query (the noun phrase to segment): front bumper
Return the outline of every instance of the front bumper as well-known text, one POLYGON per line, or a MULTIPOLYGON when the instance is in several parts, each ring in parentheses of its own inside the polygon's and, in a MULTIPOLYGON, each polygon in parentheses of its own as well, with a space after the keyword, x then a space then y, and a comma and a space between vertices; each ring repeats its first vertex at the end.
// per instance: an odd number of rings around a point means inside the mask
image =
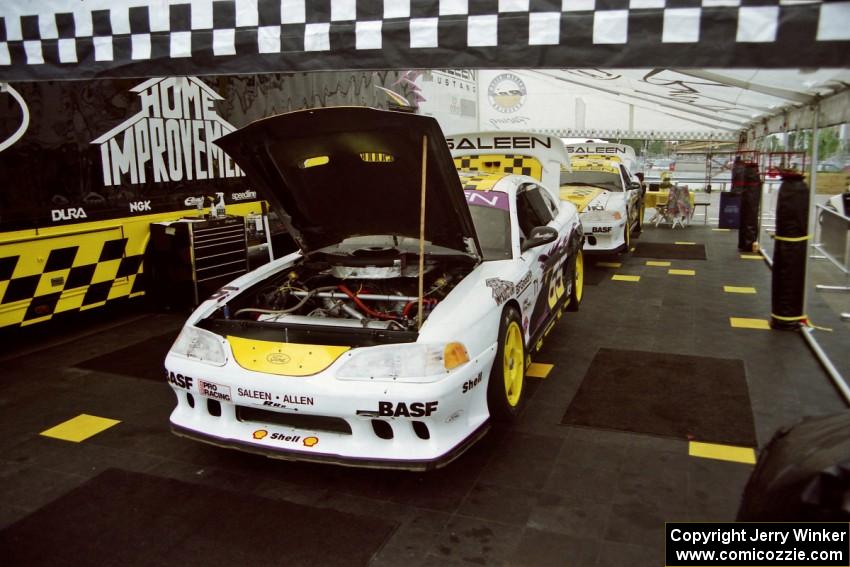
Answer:
POLYGON ((283 459, 333 463, 351 466, 425 470, 444 466, 459 456, 490 429, 486 398, 487 381, 496 350, 494 345, 436 383, 410 383, 340 380, 334 376, 340 360, 321 373, 308 377, 296 378, 249 371, 238 366, 231 358, 224 367, 215 367, 169 354, 165 365, 178 402, 169 419, 175 434, 211 444, 283 459))
POLYGON ((582 226, 585 236, 585 241, 583 249, 586 252, 593 252, 608 253, 620 251, 625 248, 625 237, 626 223, 625 219, 609 222, 595 221, 582 221, 582 226))

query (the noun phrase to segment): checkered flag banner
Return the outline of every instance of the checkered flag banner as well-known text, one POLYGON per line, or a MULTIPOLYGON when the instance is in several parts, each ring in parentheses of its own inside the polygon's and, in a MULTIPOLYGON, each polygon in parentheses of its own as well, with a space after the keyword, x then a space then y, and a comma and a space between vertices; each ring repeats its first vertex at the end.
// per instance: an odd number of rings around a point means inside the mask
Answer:
POLYGON ((813 0, 29 0, 0 2, 0 81, 72 78, 358 69, 534 67, 845 67, 850 65, 850 0, 829 1, 813 0))

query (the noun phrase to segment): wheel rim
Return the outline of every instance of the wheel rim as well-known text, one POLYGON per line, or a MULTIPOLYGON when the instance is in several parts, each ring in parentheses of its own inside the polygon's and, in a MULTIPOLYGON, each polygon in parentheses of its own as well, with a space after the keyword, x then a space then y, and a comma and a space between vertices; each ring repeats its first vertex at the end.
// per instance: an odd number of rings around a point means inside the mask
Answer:
POLYGON ((523 340, 521 330, 519 326, 515 321, 511 321, 508 325, 506 332, 503 354, 503 373, 505 385, 505 390, 507 402, 511 406, 516 406, 519 402, 523 387, 524 367, 523 340))
POLYGON ((575 267, 575 280, 574 285, 576 302, 580 302, 583 294, 583 254, 581 250, 579 250, 576 258, 575 267))

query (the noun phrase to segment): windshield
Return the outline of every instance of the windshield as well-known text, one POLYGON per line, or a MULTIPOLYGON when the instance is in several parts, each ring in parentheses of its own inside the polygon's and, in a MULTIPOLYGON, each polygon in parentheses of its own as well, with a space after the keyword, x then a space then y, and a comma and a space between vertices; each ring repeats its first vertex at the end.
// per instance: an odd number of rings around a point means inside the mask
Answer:
POLYGON ((483 191, 465 190, 466 195, 471 215, 481 248, 484 260, 500 260, 512 258, 511 241, 511 227, 507 193, 496 191, 481 192, 483 191))
POLYGON ((562 171, 560 178, 560 185, 590 185, 599 187, 610 191, 621 192, 623 191, 620 175, 618 173, 597 171, 562 171))

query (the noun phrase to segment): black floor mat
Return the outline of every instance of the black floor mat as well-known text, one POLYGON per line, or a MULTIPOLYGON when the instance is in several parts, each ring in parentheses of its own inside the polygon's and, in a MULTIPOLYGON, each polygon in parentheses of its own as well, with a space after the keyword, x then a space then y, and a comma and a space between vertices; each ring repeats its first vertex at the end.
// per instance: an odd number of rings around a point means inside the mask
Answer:
POLYGON ((602 348, 596 354, 578 391, 562 420, 563 424, 596 427, 683 438, 699 441, 753 447, 757 444, 743 360, 602 348))
POLYGON ((595 286, 607 279, 612 272, 609 270, 602 268, 591 268, 589 267, 585 269, 584 278, 584 284, 586 285, 595 286))
POLYGON ((78 363, 77 367, 93 370, 131 376, 139 378, 162 381, 164 372, 164 360, 168 351, 176 338, 178 333, 161 334, 121 349, 78 363))
POLYGON ((635 251, 631 253, 634 257, 664 259, 675 260, 706 260, 706 253, 704 244, 696 244, 688 245, 664 243, 645 242, 637 244, 635 251))
POLYGON ((0 556, 6 565, 261 565, 325 566, 330 565, 365 565, 394 530, 394 525, 382 519, 264 498, 244 492, 235 492, 143 474, 108 469, 98 476, 0 532, 0 556))

